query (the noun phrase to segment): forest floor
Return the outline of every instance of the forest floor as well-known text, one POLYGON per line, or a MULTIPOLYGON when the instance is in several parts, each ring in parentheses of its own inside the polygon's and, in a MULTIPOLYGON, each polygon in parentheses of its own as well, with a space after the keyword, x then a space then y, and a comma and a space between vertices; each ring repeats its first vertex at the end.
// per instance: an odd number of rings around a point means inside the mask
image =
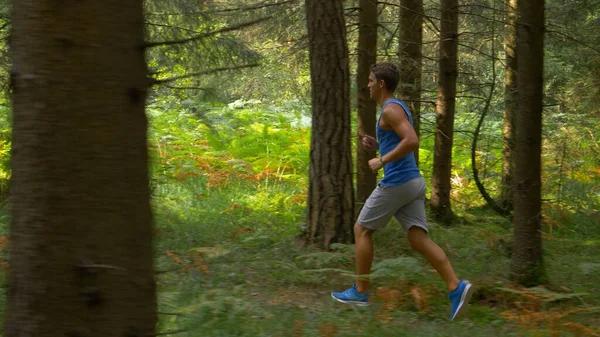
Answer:
MULTIPOLYGON (((476 290, 465 316, 450 322, 446 286, 423 258, 411 250, 400 226, 393 219, 386 229, 376 234, 371 303, 368 307, 349 306, 333 301, 329 292, 343 290, 353 283, 354 246, 337 244, 328 252, 304 246, 300 237, 304 217, 302 198, 290 196, 292 191, 281 185, 267 193, 257 185, 242 183, 198 192, 201 182, 192 178, 188 183, 159 186, 154 197, 156 262, 159 305, 159 333, 164 335, 217 337, 234 336, 314 336, 323 337, 346 336, 551 336, 600 336, 600 231, 598 220, 576 214, 548 211, 543 229, 545 266, 549 282, 534 288, 517 287, 509 281, 511 233, 511 223, 486 209, 470 209, 460 215, 460 220, 450 228, 430 222, 431 237, 446 251, 459 277, 472 281, 476 290)), ((0 211, 0 252, 4 270, 1 274, 0 315, 4 314, 6 299, 6 259, 10 216, 0 211)))
POLYGON ((303 246, 299 237, 304 214, 289 214, 302 207, 284 209, 292 199, 280 200, 275 207, 261 207, 262 203, 247 196, 259 197, 260 189, 252 191, 242 185, 221 188, 195 198, 182 187, 163 187, 156 202, 156 244, 160 309, 161 315, 160 332, 183 330, 181 336, 428 336, 600 336, 600 231, 597 220, 561 211, 547 211, 544 229, 544 262, 549 282, 534 288, 520 288, 509 281, 512 230, 510 222, 485 209, 470 209, 460 214, 461 220, 449 228, 431 222, 431 236, 447 253, 459 277, 470 280, 476 288, 466 315, 452 322, 448 320, 449 307, 444 283, 422 257, 411 250, 400 226, 393 220, 385 230, 375 235, 375 257, 373 274, 371 305, 367 307, 348 306, 334 301, 329 292, 343 290, 353 283, 353 245, 335 245, 331 253, 303 246))

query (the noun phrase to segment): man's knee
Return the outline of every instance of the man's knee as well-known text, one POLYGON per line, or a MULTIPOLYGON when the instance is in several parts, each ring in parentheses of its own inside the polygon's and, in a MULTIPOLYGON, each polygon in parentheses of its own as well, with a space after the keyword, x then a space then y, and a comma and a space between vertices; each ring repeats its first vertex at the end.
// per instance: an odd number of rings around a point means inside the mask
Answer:
POLYGON ((359 236, 372 235, 374 232, 374 230, 364 227, 357 222, 354 226, 354 230, 355 236, 359 236))
POLYGON ((425 230, 417 226, 413 226, 409 229, 408 236, 408 240, 410 245, 413 249, 418 251, 422 250, 426 241, 429 240, 427 233, 425 230))

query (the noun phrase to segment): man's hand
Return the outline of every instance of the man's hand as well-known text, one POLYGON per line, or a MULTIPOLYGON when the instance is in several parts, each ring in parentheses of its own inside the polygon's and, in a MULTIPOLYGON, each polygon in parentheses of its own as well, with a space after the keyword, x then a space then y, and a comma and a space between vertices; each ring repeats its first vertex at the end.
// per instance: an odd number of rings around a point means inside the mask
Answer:
POLYGON ((369 166, 373 172, 376 172, 384 166, 382 159, 378 157, 372 159, 368 161, 369 166))
POLYGON ((362 144, 365 149, 369 151, 373 151, 377 150, 379 145, 377 141, 373 137, 368 135, 364 135, 362 138, 362 144))

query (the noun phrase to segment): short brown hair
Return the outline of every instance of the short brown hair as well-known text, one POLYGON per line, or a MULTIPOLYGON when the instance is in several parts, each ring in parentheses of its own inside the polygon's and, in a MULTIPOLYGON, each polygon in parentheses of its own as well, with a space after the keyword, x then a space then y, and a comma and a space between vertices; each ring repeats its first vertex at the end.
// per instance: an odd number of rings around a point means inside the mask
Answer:
POLYGON ((386 89, 391 92, 395 91, 399 81, 399 72, 397 67, 391 63, 385 62, 383 63, 378 63, 371 66, 371 71, 375 76, 378 82, 382 80, 385 82, 386 89))

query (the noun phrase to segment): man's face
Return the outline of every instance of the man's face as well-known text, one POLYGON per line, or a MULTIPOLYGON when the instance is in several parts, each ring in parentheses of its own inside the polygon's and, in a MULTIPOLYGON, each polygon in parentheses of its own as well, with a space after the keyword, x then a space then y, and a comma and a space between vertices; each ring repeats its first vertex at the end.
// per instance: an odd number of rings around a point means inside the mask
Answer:
POLYGON ((370 97, 372 99, 376 99, 379 97, 383 83, 383 81, 377 81, 375 74, 372 71, 369 76, 368 89, 369 87, 370 97))

